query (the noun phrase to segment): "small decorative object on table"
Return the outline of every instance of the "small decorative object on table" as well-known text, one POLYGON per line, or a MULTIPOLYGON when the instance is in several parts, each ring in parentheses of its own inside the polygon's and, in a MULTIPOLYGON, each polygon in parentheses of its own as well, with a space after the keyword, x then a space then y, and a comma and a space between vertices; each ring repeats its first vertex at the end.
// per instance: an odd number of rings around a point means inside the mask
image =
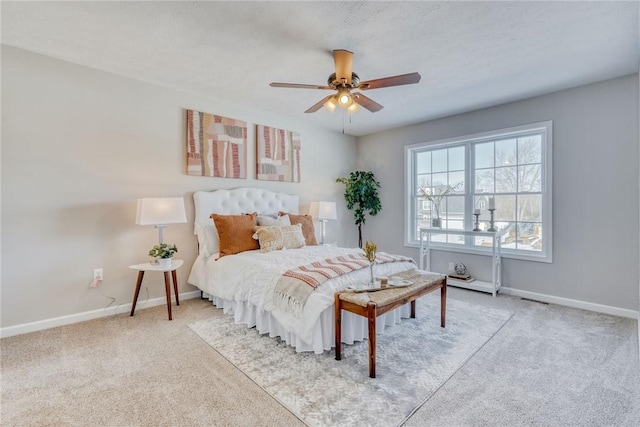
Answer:
POLYGON ((374 288, 375 284, 375 280, 373 272, 373 267, 375 262, 377 250, 377 245, 373 242, 366 241, 364 247, 365 256, 370 263, 370 272, 371 280, 370 287, 374 288))
POLYGON ((475 209, 474 214, 473 214, 475 217, 475 224, 474 222, 475 227, 474 227, 473 231, 481 231, 479 227, 479 223, 480 209, 475 209))
POLYGON ((431 202, 433 211, 431 222, 432 228, 442 228, 442 220, 440 216, 440 206, 442 199, 452 192, 458 190, 462 183, 459 183, 455 185, 437 186, 441 188, 438 191, 435 186, 431 188, 426 188, 422 187, 418 189, 421 197, 431 202))
POLYGON ((454 271, 459 275, 465 275, 467 272, 467 267, 462 263, 456 263, 454 267, 454 271))
POLYGON ((163 268, 171 268, 172 259, 173 255, 178 252, 176 245, 172 245, 164 243, 159 243, 161 244, 156 245, 149 251, 148 255, 157 258, 151 264, 157 265, 163 268))
POLYGON ((450 273, 449 276, 450 277, 454 279, 461 280, 466 282, 470 282, 474 280, 476 280, 469 275, 468 273, 467 275, 467 267, 462 263, 456 263, 454 267, 454 273, 450 273))
POLYGON ((489 202, 489 206, 488 210, 490 213, 490 226, 487 231, 498 231, 495 229, 494 222, 494 213, 496 209, 495 208, 495 199, 490 197, 489 202))

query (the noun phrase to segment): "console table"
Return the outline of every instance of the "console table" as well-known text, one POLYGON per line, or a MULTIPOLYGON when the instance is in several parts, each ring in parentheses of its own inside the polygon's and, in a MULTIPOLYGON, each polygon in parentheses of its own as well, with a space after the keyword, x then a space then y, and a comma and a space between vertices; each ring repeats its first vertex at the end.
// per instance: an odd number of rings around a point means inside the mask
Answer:
MULTIPOLYGON (((449 278, 448 285, 492 293, 495 297, 502 284, 501 277, 501 238, 504 233, 503 231, 490 232, 488 231, 476 231, 445 229, 420 228, 420 247, 419 266, 421 270, 431 271, 431 261, 432 235, 437 234, 456 235, 460 235, 476 237, 488 237, 492 239, 492 250, 491 254, 479 254, 485 256, 490 255, 492 260, 492 281, 490 282, 476 280, 469 282, 449 278), (423 263, 426 258, 426 267, 423 263)), ((446 247, 441 250, 447 251, 446 247)))

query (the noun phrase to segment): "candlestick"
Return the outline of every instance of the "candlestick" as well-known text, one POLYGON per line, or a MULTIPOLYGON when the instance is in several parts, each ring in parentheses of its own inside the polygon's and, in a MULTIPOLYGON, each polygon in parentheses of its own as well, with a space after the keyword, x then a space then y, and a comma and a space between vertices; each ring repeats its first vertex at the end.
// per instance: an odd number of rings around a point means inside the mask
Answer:
POLYGON ((474 227, 473 231, 481 231, 479 227, 479 220, 480 212, 477 208, 474 214, 473 214, 475 217, 475 229, 474 227))
MULTIPOLYGON (((487 231, 497 231, 494 226, 494 214, 495 208, 489 208, 488 210, 490 213, 490 226, 487 231)), ((491 201, 494 199, 490 199, 490 204, 491 206, 491 201)))

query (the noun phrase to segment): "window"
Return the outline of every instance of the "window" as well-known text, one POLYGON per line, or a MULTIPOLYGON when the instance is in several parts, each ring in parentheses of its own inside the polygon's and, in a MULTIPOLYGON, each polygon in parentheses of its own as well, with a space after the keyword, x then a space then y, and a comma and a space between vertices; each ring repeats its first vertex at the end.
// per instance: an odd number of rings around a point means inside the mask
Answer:
MULTIPOLYGON (((406 174, 406 195, 405 244, 418 246, 419 228, 436 228, 470 230, 474 228, 475 212, 480 212, 479 221, 480 229, 485 230, 490 227, 490 206, 495 206, 494 217, 494 227, 503 232, 501 240, 504 257, 551 262, 551 167, 552 125, 551 121, 479 134, 406 146, 405 150, 406 174)), ((449 234, 445 235, 433 235, 433 243, 442 245, 442 249, 475 253, 491 250, 491 239, 479 237, 449 234)))

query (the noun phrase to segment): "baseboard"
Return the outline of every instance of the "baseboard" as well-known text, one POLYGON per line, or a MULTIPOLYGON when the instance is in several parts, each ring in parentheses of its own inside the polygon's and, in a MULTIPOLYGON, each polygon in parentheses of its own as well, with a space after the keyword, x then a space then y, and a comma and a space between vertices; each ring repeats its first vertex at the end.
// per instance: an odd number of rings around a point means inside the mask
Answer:
POLYGON ((501 287, 499 292, 503 294, 521 297, 533 300, 581 309, 633 319, 639 319, 639 313, 638 311, 588 302, 572 299, 543 294, 505 287, 501 287))
MULTIPOLYGON (((23 324, 0 328, 0 338, 4 338, 27 333, 85 321, 93 319, 105 317, 130 311, 132 303, 127 303, 105 308, 79 313, 23 324)), ((136 307, 136 310, 148 308, 160 305, 166 305, 166 297, 162 296, 144 301, 139 301, 136 307)), ((200 297, 200 290, 180 293, 180 299, 183 300, 191 299, 200 297)), ((176 301, 173 297, 171 301, 176 301)))

